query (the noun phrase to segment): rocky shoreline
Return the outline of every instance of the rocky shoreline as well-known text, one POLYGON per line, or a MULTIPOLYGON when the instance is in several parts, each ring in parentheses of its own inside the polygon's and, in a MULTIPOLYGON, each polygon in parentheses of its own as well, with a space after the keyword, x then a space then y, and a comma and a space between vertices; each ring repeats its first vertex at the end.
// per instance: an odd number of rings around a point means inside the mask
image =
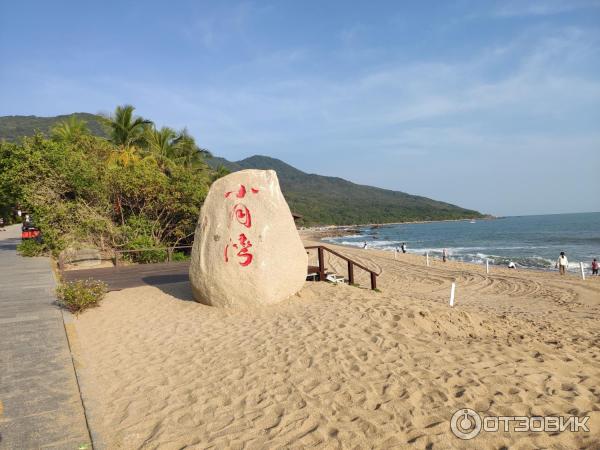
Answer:
MULTIPOLYGON (((303 238, 320 240, 325 238, 338 237, 352 235, 361 235, 361 229, 368 228, 373 229, 382 228, 388 226, 404 224, 419 224, 443 222, 456 222, 474 220, 469 218, 465 218, 461 219, 449 219, 443 220, 421 221, 394 222, 392 223, 377 223, 354 225, 334 225, 300 228, 299 231, 303 238)), ((498 217, 490 216, 488 217, 475 219, 478 220, 493 220, 498 219, 498 217)))

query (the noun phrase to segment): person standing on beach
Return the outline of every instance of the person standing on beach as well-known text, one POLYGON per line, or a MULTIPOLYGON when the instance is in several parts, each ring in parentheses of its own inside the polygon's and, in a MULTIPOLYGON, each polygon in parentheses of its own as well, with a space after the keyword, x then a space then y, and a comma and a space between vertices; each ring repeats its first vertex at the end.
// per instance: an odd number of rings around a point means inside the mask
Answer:
POLYGON ((560 255, 558 259, 555 267, 559 269, 559 271, 560 275, 564 275, 568 266, 568 260, 565 254, 565 252, 560 252, 560 255))
POLYGON ((443 261, 444 262, 446 262, 448 255, 447 249, 445 248, 444 248, 442 253, 443 261))
POLYGON ((364 240, 363 249, 367 249, 367 242, 365 241, 364 240))
POLYGON ((405 255, 406 251, 406 243, 403 242, 401 246, 402 251, 405 255))
POLYGON ((598 276, 599 263, 598 262, 596 258, 594 258, 591 264, 592 271, 592 275, 594 275, 598 276))

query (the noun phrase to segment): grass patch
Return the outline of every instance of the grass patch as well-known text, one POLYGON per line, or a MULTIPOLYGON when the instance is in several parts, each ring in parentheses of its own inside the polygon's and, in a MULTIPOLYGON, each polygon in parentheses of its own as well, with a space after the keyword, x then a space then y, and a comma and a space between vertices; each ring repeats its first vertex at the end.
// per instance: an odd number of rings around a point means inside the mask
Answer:
POLYGON ((172 261, 177 262, 190 260, 191 258, 191 256, 179 251, 175 251, 172 255, 172 261))
POLYGON ((43 255, 46 249, 44 245, 37 242, 33 239, 25 239, 21 243, 17 245, 17 249, 18 253, 25 257, 31 257, 43 255))
POLYGON ((103 282, 97 280, 89 279, 63 283, 56 289, 59 305, 65 308, 71 312, 77 314, 88 308, 98 306, 100 302, 104 297, 107 291, 107 285, 103 282))

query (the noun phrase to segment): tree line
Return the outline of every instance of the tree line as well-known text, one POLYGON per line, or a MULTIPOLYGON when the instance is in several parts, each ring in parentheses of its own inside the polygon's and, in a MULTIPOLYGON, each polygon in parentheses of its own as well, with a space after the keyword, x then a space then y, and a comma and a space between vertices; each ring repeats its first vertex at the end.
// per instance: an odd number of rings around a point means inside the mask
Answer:
POLYGON ((135 114, 135 108, 129 104, 116 107, 113 114, 102 119, 108 138, 92 135, 84 121, 73 116, 53 127, 48 138, 39 133, 30 137, 24 137, 16 143, 0 142, 0 215, 7 217, 17 208, 29 212, 43 232, 44 240, 38 247, 39 252, 50 252, 56 255, 64 249, 92 246, 101 250, 153 248, 191 243, 200 209, 211 183, 228 172, 222 168, 212 169, 204 162, 211 152, 198 146, 195 140, 185 129, 178 131, 168 127, 157 128, 153 122, 135 114))

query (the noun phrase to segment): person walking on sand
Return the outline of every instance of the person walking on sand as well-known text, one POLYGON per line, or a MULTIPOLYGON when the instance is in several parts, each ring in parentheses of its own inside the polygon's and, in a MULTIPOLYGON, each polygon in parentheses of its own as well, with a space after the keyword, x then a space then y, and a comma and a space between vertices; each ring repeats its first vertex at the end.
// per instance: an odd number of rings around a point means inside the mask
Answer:
POLYGON ((564 275, 568 266, 568 260, 566 256, 564 251, 559 253, 561 254, 560 255, 556 263, 555 267, 559 269, 559 271, 560 275, 564 275))
POLYGON ((591 265, 592 271, 592 275, 594 275, 598 276, 599 264, 596 258, 594 258, 591 265))
POLYGON ((402 252, 404 255, 406 252, 406 243, 403 242, 401 246, 402 252))
POLYGON ((367 249, 367 242, 365 241, 364 240, 363 249, 367 249))
POLYGON ((442 253, 443 261, 444 262, 446 262, 447 261, 448 253, 446 248, 444 248, 442 253))

